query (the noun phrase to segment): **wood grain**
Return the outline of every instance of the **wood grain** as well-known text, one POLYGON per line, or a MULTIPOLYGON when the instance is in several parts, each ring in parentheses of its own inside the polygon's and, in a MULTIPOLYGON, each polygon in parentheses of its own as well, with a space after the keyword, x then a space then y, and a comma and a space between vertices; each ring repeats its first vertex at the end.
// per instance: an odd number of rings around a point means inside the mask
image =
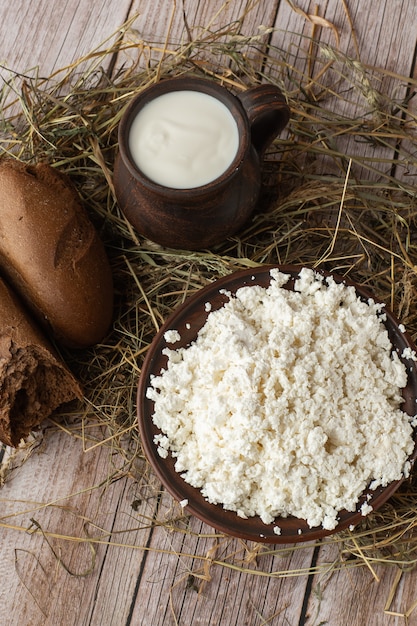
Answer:
MULTIPOLYGON (((411 583, 411 578, 404 574, 394 596, 390 611, 397 614, 387 614, 384 610, 397 573, 394 567, 387 568, 377 564, 371 565, 372 570, 365 568, 356 568, 350 563, 346 563, 346 569, 314 577, 308 608, 309 617, 306 622, 306 626, 315 626, 318 614, 324 623, 335 624, 366 624, 370 626, 378 626, 385 624, 392 626, 402 626, 406 624, 413 626, 417 625, 417 615, 413 612, 407 621, 399 614, 404 614, 417 599, 415 589, 411 583), (334 601, 339 597, 340 601, 334 601)), ((329 546, 322 549, 319 556, 318 564, 331 563, 334 557, 334 548, 329 546)))
MULTIPOLYGON (((270 25, 274 22, 278 2, 266 0, 213 0, 208 3, 201 0, 195 0, 142 2, 138 0, 134 0, 130 14, 132 22, 125 36, 125 41, 135 44, 136 48, 120 54, 118 60, 120 65, 125 59, 128 63, 137 63, 140 69, 155 66, 163 59, 167 62, 173 59, 171 52, 181 46, 191 52, 196 64, 210 72, 215 72, 220 68, 227 67, 231 62, 226 43, 231 36, 259 36, 259 26, 270 25), (218 44, 215 54, 204 48, 204 42, 208 38, 218 44), (143 40, 153 44, 152 49, 141 47, 143 40), (194 45, 197 40, 200 45, 194 45)), ((261 51, 258 56, 258 69, 262 69, 263 57, 261 51)), ((266 38, 263 47, 260 43, 260 51, 266 46, 266 38)))
POLYGON ((132 623, 146 623, 152 619, 152 624, 164 625, 204 623, 225 626, 229 624, 256 625, 268 620, 274 623, 275 617, 291 614, 292 620, 299 619, 301 608, 300 598, 304 596, 308 577, 301 577, 290 580, 262 576, 262 572, 276 572, 309 567, 314 549, 311 545, 294 553, 284 549, 277 554, 271 554, 270 546, 262 547, 215 535, 213 530, 191 517, 184 536, 167 532, 161 545, 161 532, 152 535, 151 548, 164 547, 177 553, 178 559, 171 559, 168 568, 164 567, 162 558, 147 559, 141 578, 140 596, 134 610, 132 623), (234 570, 233 566, 253 570, 252 574, 234 570), (161 598, 170 597, 170 604, 161 603, 161 598), (198 555, 202 560, 188 555, 198 555))
MULTIPOLYGON (((357 2, 340 2, 298 3, 297 8, 303 8, 304 15, 293 8, 289 2, 280 3, 271 44, 296 56, 292 75, 285 78, 288 88, 297 91, 297 84, 309 76, 315 81, 312 90, 312 114, 320 118, 321 110, 336 112, 342 121, 333 136, 323 135, 319 120, 316 125, 316 131, 327 150, 345 154, 347 159, 352 158, 351 177, 376 180, 381 178, 380 172, 385 170, 389 174, 397 143, 385 139, 384 131, 385 117, 391 113, 381 94, 395 95, 400 102, 407 94, 407 84, 396 79, 391 73, 410 77, 417 40, 415 31, 407 26, 416 18, 416 6, 412 0, 401 0, 398 4, 374 3, 371 11, 369 4, 357 2), (380 128, 380 140, 378 144, 366 131, 366 123, 369 119, 371 128, 380 128), (359 134, 355 135, 349 132, 350 123, 343 126, 343 117, 348 121, 357 120, 359 134), (316 15, 327 21, 328 27, 314 26, 309 20, 316 15), (310 45, 318 60, 310 66, 307 61, 310 45), (388 73, 373 72, 371 68, 385 68, 388 73), (326 97, 322 100, 320 87, 326 87, 326 97), (321 75, 325 63, 330 61, 332 65, 321 75), (328 96, 332 89, 335 97, 328 96)), ((314 164, 314 174, 343 175, 343 170, 335 166, 335 161, 324 156, 314 164)), ((405 165, 399 165, 398 170, 406 173, 405 165)), ((306 96, 300 92, 301 99, 306 96)))
MULTIPOLYGON (((29 0, 24 0, 14 3, 0 3, 0 18, 3 42, 1 56, 1 64, 16 72, 32 75, 34 70, 42 77, 48 77, 54 72, 70 64, 88 54, 108 38, 119 35, 118 29, 127 17, 130 5, 130 0, 119 0, 116 11, 114 4, 106 0, 96 0, 92 3, 81 0, 64 0, 58 4, 40 0, 35 5, 29 0)), ((6 73, 4 69, 0 75, 4 77, 6 73)))
MULTIPOLYGON (((146 553, 126 548, 117 548, 113 556, 109 542, 117 542, 123 545, 141 546, 146 544, 148 533, 130 513, 133 497, 129 481, 106 482, 114 473, 113 451, 100 447, 91 452, 84 452, 80 439, 69 437, 67 433, 47 430, 43 443, 5 485, 1 493, 1 524, 10 524, 9 541, 2 544, 1 565, 2 586, 0 592, 0 607, 8 606, 11 613, 10 625, 26 623, 64 625, 84 623, 98 606, 101 623, 106 623, 108 611, 106 604, 96 605, 94 599, 102 582, 103 568, 111 554, 110 572, 117 572, 117 564, 121 558, 119 587, 125 592, 112 596, 112 611, 119 609, 121 615, 127 616, 125 597, 133 593, 133 588, 127 590, 125 586, 131 584, 139 569, 146 553), (79 542, 76 538, 95 538, 99 543, 79 542), (133 576, 128 567, 129 562, 134 569, 133 576), (10 495, 20 494, 20 500, 10 495), (122 522, 116 520, 118 511, 122 522), (130 553, 129 559, 123 558, 130 553)), ((114 581, 110 573, 108 579, 114 589, 114 581)), ((148 514, 153 517, 153 508, 148 506, 148 514)), ((103 432, 96 432, 97 437, 103 438, 103 432)))

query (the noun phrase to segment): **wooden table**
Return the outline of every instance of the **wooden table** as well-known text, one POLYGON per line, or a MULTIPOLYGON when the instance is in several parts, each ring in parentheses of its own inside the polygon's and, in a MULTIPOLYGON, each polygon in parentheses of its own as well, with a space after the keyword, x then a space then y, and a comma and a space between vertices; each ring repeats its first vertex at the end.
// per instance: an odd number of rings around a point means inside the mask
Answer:
MULTIPOLYGON (((216 537, 215 531, 193 519, 174 531, 163 523, 174 507, 180 509, 165 492, 155 496, 155 477, 149 473, 148 482, 134 483, 120 460, 110 446, 100 446, 101 431, 92 432, 87 450, 81 439, 49 424, 39 445, 18 453, 10 462, 15 467, 0 490, 0 625, 5 626, 83 626, 195 625, 250 626, 272 625, 394 626, 406 624, 404 615, 417 598, 417 573, 402 574, 390 607, 392 614, 383 611, 396 578, 395 568, 344 568, 333 572, 329 566, 338 547, 302 545, 297 549, 251 546, 235 540, 216 537), (80 540, 94 537, 94 543, 80 540), (157 517, 159 525, 150 523, 157 517)), ((366 64, 383 67, 390 73, 411 76, 415 71, 417 5, 414 0, 325 0, 289 2, 284 0, 233 1, 92 0, 67 0, 60 2, 18 0, 0 3, 0 18, 2 38, 0 61, 15 74, 31 72, 37 67, 40 76, 47 76, 121 34, 119 28, 128 18, 138 14, 132 25, 138 38, 172 46, 206 27, 213 30, 244 15, 240 32, 247 35, 259 34, 259 26, 273 27, 268 41, 291 48, 301 35, 314 35, 316 40, 334 43, 337 31, 341 51, 366 64)), ((409 615, 407 624, 417 624, 417 609, 409 615)), ((116 70, 123 60, 116 57, 111 60, 116 70)), ((1 73, 6 81, 12 75, 4 68, 1 73)), ((364 144, 356 149, 367 151, 370 145, 364 144)))

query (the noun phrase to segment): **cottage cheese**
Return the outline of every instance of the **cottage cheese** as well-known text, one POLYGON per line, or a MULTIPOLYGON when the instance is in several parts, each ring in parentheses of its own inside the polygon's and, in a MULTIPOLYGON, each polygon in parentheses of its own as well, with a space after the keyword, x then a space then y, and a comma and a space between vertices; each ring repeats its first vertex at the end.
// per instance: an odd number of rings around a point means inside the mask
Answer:
MULTIPOLYGON (((162 433, 154 438, 161 456, 174 455, 176 469, 188 483, 199 489, 209 502, 218 504, 244 518, 259 515, 265 524, 290 515, 306 520, 310 527, 336 528, 340 510, 355 511, 359 497, 368 485, 375 489, 409 474, 408 458, 414 448, 411 418, 401 410, 401 389, 407 384, 407 371, 391 345, 384 323, 383 306, 371 300, 364 302, 358 298, 355 290, 304 268, 297 278, 293 291, 282 288, 290 276, 273 269, 269 288, 253 285, 239 289, 220 309, 210 312, 195 341, 187 348, 165 349, 168 359, 166 369, 152 379, 146 396, 154 401, 153 421, 162 433)), ((369 504, 362 512, 372 510, 369 504)))
POLYGON ((181 335, 178 331, 174 329, 169 329, 171 330, 167 330, 164 334, 164 338, 167 343, 174 343, 180 340, 181 339, 181 335))

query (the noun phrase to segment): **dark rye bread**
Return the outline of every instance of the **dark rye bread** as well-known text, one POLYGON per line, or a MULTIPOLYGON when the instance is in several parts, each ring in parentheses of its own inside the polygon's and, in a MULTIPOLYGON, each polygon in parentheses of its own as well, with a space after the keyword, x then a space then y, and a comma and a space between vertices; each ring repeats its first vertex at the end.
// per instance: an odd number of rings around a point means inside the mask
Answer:
POLYGON ((4 444, 15 447, 37 426, 48 417, 62 404, 82 397, 81 389, 72 374, 55 353, 53 348, 28 316, 20 302, 4 282, 0 279, 0 439, 4 444))
POLYGON ((39 321, 58 343, 74 348, 83 348, 100 342, 108 332, 111 323, 113 310, 113 286, 111 270, 102 242, 87 215, 77 193, 68 178, 47 164, 29 165, 5 157, 0 162, 0 264, 1 272, 39 321))

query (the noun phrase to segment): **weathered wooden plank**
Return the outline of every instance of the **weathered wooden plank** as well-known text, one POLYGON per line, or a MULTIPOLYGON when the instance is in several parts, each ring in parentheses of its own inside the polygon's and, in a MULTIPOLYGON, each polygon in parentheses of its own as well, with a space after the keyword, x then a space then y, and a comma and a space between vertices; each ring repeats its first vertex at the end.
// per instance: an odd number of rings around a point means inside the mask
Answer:
MULTIPOLYGON (((35 5, 29 0, 23 0, 13 3, 0 3, 0 20, 2 32, 2 48, 0 59, 1 64, 19 73, 30 73, 34 68, 38 68, 39 76, 45 77, 88 54, 108 38, 119 35, 118 29, 125 20, 130 4, 129 0, 120 0, 116 5, 106 0, 97 0, 93 3, 76 0, 66 0, 58 5, 47 0, 39 0, 35 5)), ((2 71, 1 76, 5 76, 6 72, 2 71)))
MULTIPOLYGON (((248 624, 255 626, 266 623, 274 625, 285 623, 286 618, 292 623, 298 623, 307 584, 308 576, 279 577, 278 572, 309 570, 314 551, 314 545, 306 545, 294 551, 289 547, 259 545, 218 535, 208 526, 191 517, 183 534, 168 532, 155 532, 152 537, 151 548, 165 549, 179 555, 166 558, 160 555, 147 560, 142 573, 132 616, 132 624, 152 622, 155 626, 169 626, 193 624, 206 624, 221 626, 248 624)), ((173 506, 169 498, 165 506, 173 506)))
MULTIPOLYGON (((139 59, 138 67, 155 66, 162 58, 170 59, 170 52, 188 44, 194 60, 201 67, 213 72, 220 71, 222 74, 231 62, 225 44, 232 35, 247 36, 258 36, 260 26, 273 24, 279 0, 270 1, 266 0, 216 0, 209 2, 188 0, 167 2, 160 0, 145 3, 140 0, 134 0, 130 16, 138 14, 124 40, 138 44, 138 48, 125 54, 130 62, 135 62, 139 59), (218 43, 216 52, 204 48, 204 41, 209 39, 218 43), (151 49, 141 47, 141 41, 151 45, 151 49)), ((262 55, 259 54, 258 70, 260 69, 263 61, 262 55)), ((259 47, 265 42, 261 40, 259 47)))
POLYGON ((327 574, 317 575, 313 583, 308 610, 308 618, 305 626, 313 626, 318 623, 339 624, 364 624, 371 626, 401 626, 406 623, 410 626, 415 626, 417 622, 417 612, 413 611, 405 622, 404 614, 410 609, 417 599, 415 584, 415 575, 408 573, 404 573, 399 585, 396 589, 392 603, 389 608, 390 614, 384 611, 391 589, 396 581, 397 572, 395 568, 371 563, 372 572, 362 564, 360 568, 352 567, 352 563, 346 563, 346 568, 335 572, 331 566, 337 556, 337 550, 335 546, 329 545, 321 549, 318 564, 323 566, 329 562, 329 570, 327 574), (341 601, 334 601, 339 597, 341 601))
POLYGON ((35 5, 28 0, 13 3, 0 3, 0 20, 2 36, 2 47, 0 53, 0 106, 6 110, 8 116, 21 113, 24 102, 24 83, 30 81, 37 86, 43 79, 53 77, 53 81, 65 81, 68 71, 67 67, 77 62, 76 73, 86 79, 93 74, 108 71, 112 61, 112 54, 104 58, 102 54, 98 60, 91 57, 82 62, 79 61, 97 48, 106 49, 116 42, 120 36, 120 27, 125 21, 130 3, 129 0, 120 0, 116 6, 108 0, 97 0, 93 2, 86 2, 82 0, 67 0, 58 4, 40 0, 35 5))
MULTIPOLYGON (((99 447, 90 452, 83 452, 82 441, 63 432, 47 432, 44 441, 3 487, 0 500, 1 512, 0 574, 2 579, 0 594, 1 614, 10 613, 9 626, 23 624, 64 626, 94 623, 124 623, 129 611, 128 599, 133 594, 135 582, 146 554, 138 547, 147 545, 149 528, 139 513, 153 519, 156 498, 143 500, 136 513, 131 504, 139 501, 131 479, 123 477, 123 467, 120 480, 116 480, 118 460, 111 448, 99 447), (67 538, 96 539, 98 543, 69 540, 67 538), (111 621, 114 615, 119 615, 123 622, 111 621), (107 594, 99 594, 103 587, 107 594)), ((100 439, 105 438, 101 429, 94 434, 100 439)))
MULTIPOLYGON (((275 30, 270 44, 276 46, 293 61, 293 70, 287 75, 278 75, 296 96, 305 99, 307 86, 311 77, 311 115, 317 119, 309 125, 315 136, 327 150, 339 153, 353 160, 351 176, 376 180, 390 173, 396 145, 395 139, 385 138, 384 127, 391 113, 390 102, 394 97, 400 101, 406 96, 407 88, 393 74, 410 75, 416 43, 416 33, 407 26, 415 19, 415 3, 410 0, 403 0, 397 3, 380 2, 372 5, 351 1, 339 2, 331 0, 327 2, 280 3, 275 30), (339 117, 340 121, 332 135, 324 134, 319 119, 326 110, 339 117), (368 127, 380 132, 378 142, 366 132, 368 127), (327 27, 311 23, 316 15, 327 22, 327 27), (387 69, 386 73, 372 72, 370 68, 387 69), (351 131, 355 119, 358 127, 355 132, 351 131), (333 64, 321 74, 327 62, 333 64), (321 87, 326 87, 324 98, 321 87)), ((323 154, 309 169, 307 175, 327 174, 344 175, 335 159, 326 158, 323 154)))
POLYGON ((199 0, 187 0, 166 2, 162 0, 144 3, 139 0, 135 0, 132 6, 131 15, 138 14, 133 26, 145 41, 162 43, 166 40, 168 44, 177 46, 190 40, 199 40, 204 36, 222 34, 221 41, 226 41, 225 35, 234 30, 244 36, 257 34, 259 25, 271 25, 277 10, 278 0, 271 2, 267 0, 215 0, 209 3, 199 0), (165 28, 161 28, 162 22, 165 28))

